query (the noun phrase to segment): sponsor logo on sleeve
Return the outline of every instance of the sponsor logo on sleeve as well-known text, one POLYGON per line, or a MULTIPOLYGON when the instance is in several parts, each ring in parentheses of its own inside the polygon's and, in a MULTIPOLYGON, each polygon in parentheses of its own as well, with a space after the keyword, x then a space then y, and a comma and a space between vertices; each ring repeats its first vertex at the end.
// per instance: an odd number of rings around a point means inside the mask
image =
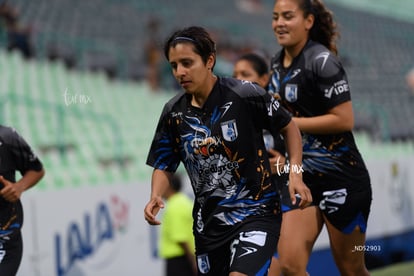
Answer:
POLYGON ((315 60, 322 58, 323 60, 321 67, 321 70, 323 70, 326 64, 328 58, 330 54, 328 53, 330 52, 323 52, 321 53, 317 56, 316 56, 315 60))
POLYGON ((339 95, 345 92, 349 92, 350 91, 348 82, 344 80, 340 80, 332 85, 329 89, 325 89, 324 93, 325 97, 330 99, 334 93, 334 95, 339 95))

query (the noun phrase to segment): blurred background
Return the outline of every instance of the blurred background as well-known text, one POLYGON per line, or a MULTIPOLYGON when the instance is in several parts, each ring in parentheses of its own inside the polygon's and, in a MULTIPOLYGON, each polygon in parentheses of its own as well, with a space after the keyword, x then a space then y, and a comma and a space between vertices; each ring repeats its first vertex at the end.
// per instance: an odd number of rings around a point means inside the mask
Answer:
MULTIPOLYGON (((151 169, 145 165, 146 156, 163 105, 178 89, 162 52, 163 42, 173 30, 191 25, 205 26, 217 41, 218 59, 215 71, 216 75, 231 76, 234 60, 242 53, 255 51, 270 59, 279 49, 271 28, 273 0, 50 0, 0 0, 0 112, 1 124, 15 127, 34 148, 44 163, 47 173, 44 179, 23 197, 26 212, 24 229, 25 251, 19 276, 108 275, 128 275, 162 276, 162 263, 157 256, 157 229, 144 224, 142 212, 149 196, 151 169)), ((408 0, 324 0, 333 13, 341 34, 339 42, 339 55, 348 74, 356 119, 355 132, 357 143, 370 171, 374 193, 372 209, 367 235, 372 250, 366 252, 368 268, 375 273, 394 264, 406 264, 414 258, 414 134, 414 1, 408 0)), ((324 232, 319 239, 308 269, 311 275, 339 275, 330 256, 328 237, 324 232)))

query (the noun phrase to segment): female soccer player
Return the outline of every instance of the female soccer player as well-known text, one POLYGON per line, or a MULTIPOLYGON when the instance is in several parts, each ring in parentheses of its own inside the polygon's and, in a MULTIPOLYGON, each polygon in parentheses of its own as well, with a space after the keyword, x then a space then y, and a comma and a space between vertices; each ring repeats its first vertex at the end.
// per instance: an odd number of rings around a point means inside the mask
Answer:
MULTIPOLYGON (((176 32, 167 40, 164 50, 174 76, 185 91, 175 96, 165 105, 157 127, 147 160, 147 164, 153 167, 152 184, 150 199, 144 210, 144 216, 150 225, 161 224, 155 217, 163 206, 162 195, 179 164, 183 163, 189 176, 195 195, 193 212, 196 255, 199 275, 222 276, 266 275, 278 239, 281 215, 278 195, 275 186, 270 178, 270 167, 266 150, 264 144, 262 130, 271 127, 279 130, 284 136, 289 157, 292 163, 301 166, 302 150, 300 133, 287 112, 261 87, 248 81, 242 81, 232 78, 221 78, 212 74, 216 59, 215 44, 206 30, 200 27, 190 27, 176 32)), ((302 173, 290 173, 292 199, 295 192, 300 194, 302 198, 301 206, 304 207, 312 201, 310 191, 302 181, 302 173)))
MULTIPOLYGON (((282 194, 289 195, 288 186, 288 175, 285 171, 286 151, 284 142, 281 136, 278 132, 272 133, 270 131, 264 130, 263 136, 264 134, 265 145, 270 157, 269 160, 272 170, 272 177, 276 183, 279 193, 282 194)), ((238 58, 234 66, 233 76, 238 79, 251 81, 257 83, 264 88, 267 88, 269 80, 269 69, 264 58, 254 53, 247 53, 238 58)), ((277 252, 274 253, 268 274, 270 276, 280 276, 282 275, 277 252)), ((281 197, 281 210, 283 214, 293 208, 297 208, 301 198, 297 198, 297 204, 293 206, 290 197, 281 197)), ((277 93, 275 95, 278 100, 277 93)), ((283 221, 283 215, 282 216, 282 223, 283 221)))
POLYGON ((365 244, 365 234, 372 197, 370 178, 365 165, 355 143, 352 132, 354 121, 349 85, 345 71, 338 58, 335 41, 337 33, 332 14, 320 0, 276 0, 274 5, 272 27, 278 42, 282 47, 272 60, 272 75, 269 90, 280 95, 282 103, 293 115, 293 119, 301 131, 303 142, 303 175, 304 181, 312 191, 313 205, 309 208, 292 210, 284 214, 278 248, 283 275, 305 275, 306 267, 313 245, 325 223, 329 234, 331 249, 334 258, 341 275, 369 275, 364 262, 364 252, 354 250, 356 246, 365 244))
POLYGON ((24 139, 12 128, 0 125, 0 227, 0 275, 5 276, 12 276, 16 275, 21 262, 23 251, 23 242, 21 233, 21 229, 23 224, 23 208, 20 199, 22 193, 38 183, 44 175, 45 171, 41 162, 24 139), (16 170, 23 176, 16 182, 16 170))

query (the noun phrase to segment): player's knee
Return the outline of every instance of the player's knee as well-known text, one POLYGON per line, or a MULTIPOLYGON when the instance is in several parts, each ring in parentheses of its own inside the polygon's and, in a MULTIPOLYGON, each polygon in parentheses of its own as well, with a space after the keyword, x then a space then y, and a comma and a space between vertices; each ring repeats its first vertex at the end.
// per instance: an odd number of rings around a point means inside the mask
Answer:
POLYGON ((341 275, 344 276, 357 276, 361 275, 362 276, 369 275, 369 273, 365 266, 364 262, 360 262, 356 261, 357 262, 346 261, 342 261, 337 264, 339 270, 341 275))
POLYGON ((286 276, 293 275, 306 275, 306 263, 304 264, 302 264, 296 260, 292 259, 290 260, 280 260, 280 268, 282 272, 282 275, 286 276))

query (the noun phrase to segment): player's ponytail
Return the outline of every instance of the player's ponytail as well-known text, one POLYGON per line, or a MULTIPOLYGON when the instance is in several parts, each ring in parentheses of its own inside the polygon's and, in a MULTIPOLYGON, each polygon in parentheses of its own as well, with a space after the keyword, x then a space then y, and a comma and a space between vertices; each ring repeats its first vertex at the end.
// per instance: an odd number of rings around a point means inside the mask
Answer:
POLYGON ((315 19, 313 26, 310 31, 310 39, 320 43, 326 47, 331 51, 336 54, 338 53, 336 42, 339 36, 339 32, 337 30, 337 25, 333 18, 333 13, 319 0, 302 0, 302 7, 306 18, 309 14, 313 14, 315 19))

